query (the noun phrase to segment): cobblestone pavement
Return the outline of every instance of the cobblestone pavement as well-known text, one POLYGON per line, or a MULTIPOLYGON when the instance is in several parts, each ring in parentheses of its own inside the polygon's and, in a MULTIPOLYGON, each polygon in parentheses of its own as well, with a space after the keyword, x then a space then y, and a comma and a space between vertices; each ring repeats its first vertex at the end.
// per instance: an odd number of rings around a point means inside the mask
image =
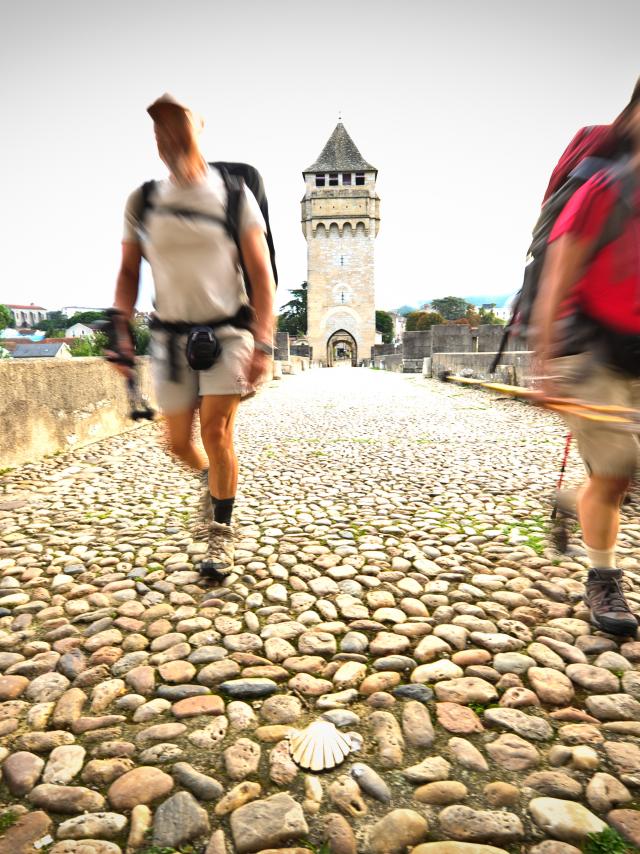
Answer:
MULTIPOLYGON (((199 503, 197 479, 166 457, 155 425, 5 474, 0 479, 0 834, 0 854, 45 850, 57 854, 107 854, 124 851, 240 852, 321 850, 338 854, 574 853, 608 824, 632 843, 640 843, 640 643, 592 632, 581 598, 586 566, 575 535, 569 559, 555 554, 546 539, 551 494, 561 460, 565 431, 555 417, 520 403, 419 378, 357 369, 333 369, 286 378, 242 406, 238 428, 242 475, 238 506, 237 571, 223 587, 203 587, 192 566, 203 547, 188 534, 199 503), (360 737, 361 747, 335 769, 318 775, 299 770, 289 757, 288 733, 320 718, 360 737)), ((625 510, 619 561, 636 590, 640 529, 633 504, 625 510)), ((578 483, 582 469, 572 455, 568 479, 578 483)))

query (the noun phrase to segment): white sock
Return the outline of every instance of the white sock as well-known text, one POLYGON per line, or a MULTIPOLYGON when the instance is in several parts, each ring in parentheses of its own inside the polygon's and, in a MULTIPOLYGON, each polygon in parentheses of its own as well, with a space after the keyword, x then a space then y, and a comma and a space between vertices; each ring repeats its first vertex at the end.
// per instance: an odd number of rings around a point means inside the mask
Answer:
POLYGON ((591 548, 583 542, 589 564, 591 568, 608 569, 616 569, 616 563, 615 546, 609 549, 604 549, 600 550, 591 548))

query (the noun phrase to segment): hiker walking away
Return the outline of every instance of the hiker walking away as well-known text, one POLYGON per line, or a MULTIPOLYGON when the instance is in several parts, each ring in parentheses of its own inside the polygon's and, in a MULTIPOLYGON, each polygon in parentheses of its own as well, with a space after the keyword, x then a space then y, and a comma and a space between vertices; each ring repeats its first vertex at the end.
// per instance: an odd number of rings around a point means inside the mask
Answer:
MULTIPOLYGON (((231 173, 240 166, 262 186, 258 173, 243 164, 207 164, 198 144, 203 121, 185 105, 166 93, 149 106, 159 155, 170 172, 167 179, 142 185, 129 196, 125 210, 121 268, 118 275, 114 304, 118 346, 111 360, 122 362, 134 356, 128 323, 137 300, 141 259, 145 256, 151 267, 155 289, 151 347, 153 388, 167 427, 169 448, 177 458, 203 477, 203 519, 195 533, 206 538, 209 547, 198 568, 204 576, 228 575, 233 565, 232 514, 237 485, 238 465, 233 442, 234 421, 240 400, 255 389, 265 375, 272 359, 274 274, 270 231, 254 193, 231 173), (206 459, 194 444, 192 430, 197 409, 206 459)), ((115 366, 126 376, 130 368, 120 363, 115 366)))
MULTIPOLYGON (((631 100, 616 122, 618 145, 628 150, 628 156, 599 170, 575 191, 562 209, 550 233, 540 286, 533 308, 531 330, 540 373, 544 378, 544 391, 603 405, 640 406, 640 80, 631 100)), ((621 586, 622 571, 616 568, 615 548, 619 525, 620 507, 637 467, 638 447, 636 435, 615 431, 603 423, 566 416, 588 474, 587 482, 578 490, 576 507, 590 568, 584 593, 594 627, 615 635, 636 635, 637 621, 626 600, 621 586)), ((553 175, 560 175, 560 163, 553 175)))

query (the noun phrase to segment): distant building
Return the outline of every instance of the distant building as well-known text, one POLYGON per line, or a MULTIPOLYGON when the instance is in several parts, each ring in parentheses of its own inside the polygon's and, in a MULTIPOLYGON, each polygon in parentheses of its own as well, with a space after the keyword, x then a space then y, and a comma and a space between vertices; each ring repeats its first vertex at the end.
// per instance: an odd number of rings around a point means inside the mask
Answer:
POLYGON ((94 334, 94 330, 90 326, 80 323, 76 323, 67 329, 65 333, 65 337, 70 338, 79 338, 90 337, 94 334))
POLYGON ((73 358, 70 349, 65 342, 45 344, 39 343, 22 344, 18 344, 13 353, 13 358, 49 358, 64 359, 73 358))
POLYGON ((6 304, 13 316, 15 327, 32 327, 47 319, 47 310, 43 307, 32 304, 28 305, 20 305, 6 304))
POLYGON ((493 311, 496 316, 501 320, 508 322, 511 318, 515 301, 519 293, 517 292, 510 296, 501 308, 494 308, 493 311))
POLYGON ((393 341, 397 342, 402 340, 402 336, 406 330, 407 319, 406 316, 402 315, 397 312, 392 311, 388 312, 391 316, 393 321, 393 341))

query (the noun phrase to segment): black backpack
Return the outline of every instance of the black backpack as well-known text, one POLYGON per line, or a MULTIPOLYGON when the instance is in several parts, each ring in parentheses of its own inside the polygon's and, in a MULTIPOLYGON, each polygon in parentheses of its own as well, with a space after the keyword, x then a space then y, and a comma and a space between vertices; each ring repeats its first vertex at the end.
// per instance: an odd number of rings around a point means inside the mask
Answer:
POLYGON ((621 184, 620 203, 615 204, 592 250, 591 259, 605 246, 620 235, 630 211, 630 196, 632 189, 625 164, 600 157, 589 156, 584 158, 570 173, 566 180, 545 202, 532 234, 532 241, 529 247, 522 286, 515 298, 510 319, 506 325, 497 353, 489 369, 490 374, 495 372, 510 338, 526 339, 530 329, 532 311, 538 292, 550 234, 558 217, 569 200, 577 190, 598 172, 608 170, 608 180, 614 181, 619 180, 621 184))
MULTIPOLYGON (((275 256, 275 249, 269 220, 268 203, 262 178, 258 170, 249 164, 228 162, 212 162, 207 165, 220 171, 228 195, 225 220, 203 212, 175 208, 165 209, 167 213, 190 219, 201 219, 217 222, 223 226, 236 244, 240 263, 248 296, 251 300, 251 284, 243 261, 239 235, 239 214, 245 186, 252 192, 256 199, 266 224, 266 237, 274 279, 277 287, 278 277, 275 256)), ((154 206, 153 197, 157 181, 147 181, 141 187, 142 204, 139 214, 140 226, 144 229, 144 221, 147 214, 154 206)))

